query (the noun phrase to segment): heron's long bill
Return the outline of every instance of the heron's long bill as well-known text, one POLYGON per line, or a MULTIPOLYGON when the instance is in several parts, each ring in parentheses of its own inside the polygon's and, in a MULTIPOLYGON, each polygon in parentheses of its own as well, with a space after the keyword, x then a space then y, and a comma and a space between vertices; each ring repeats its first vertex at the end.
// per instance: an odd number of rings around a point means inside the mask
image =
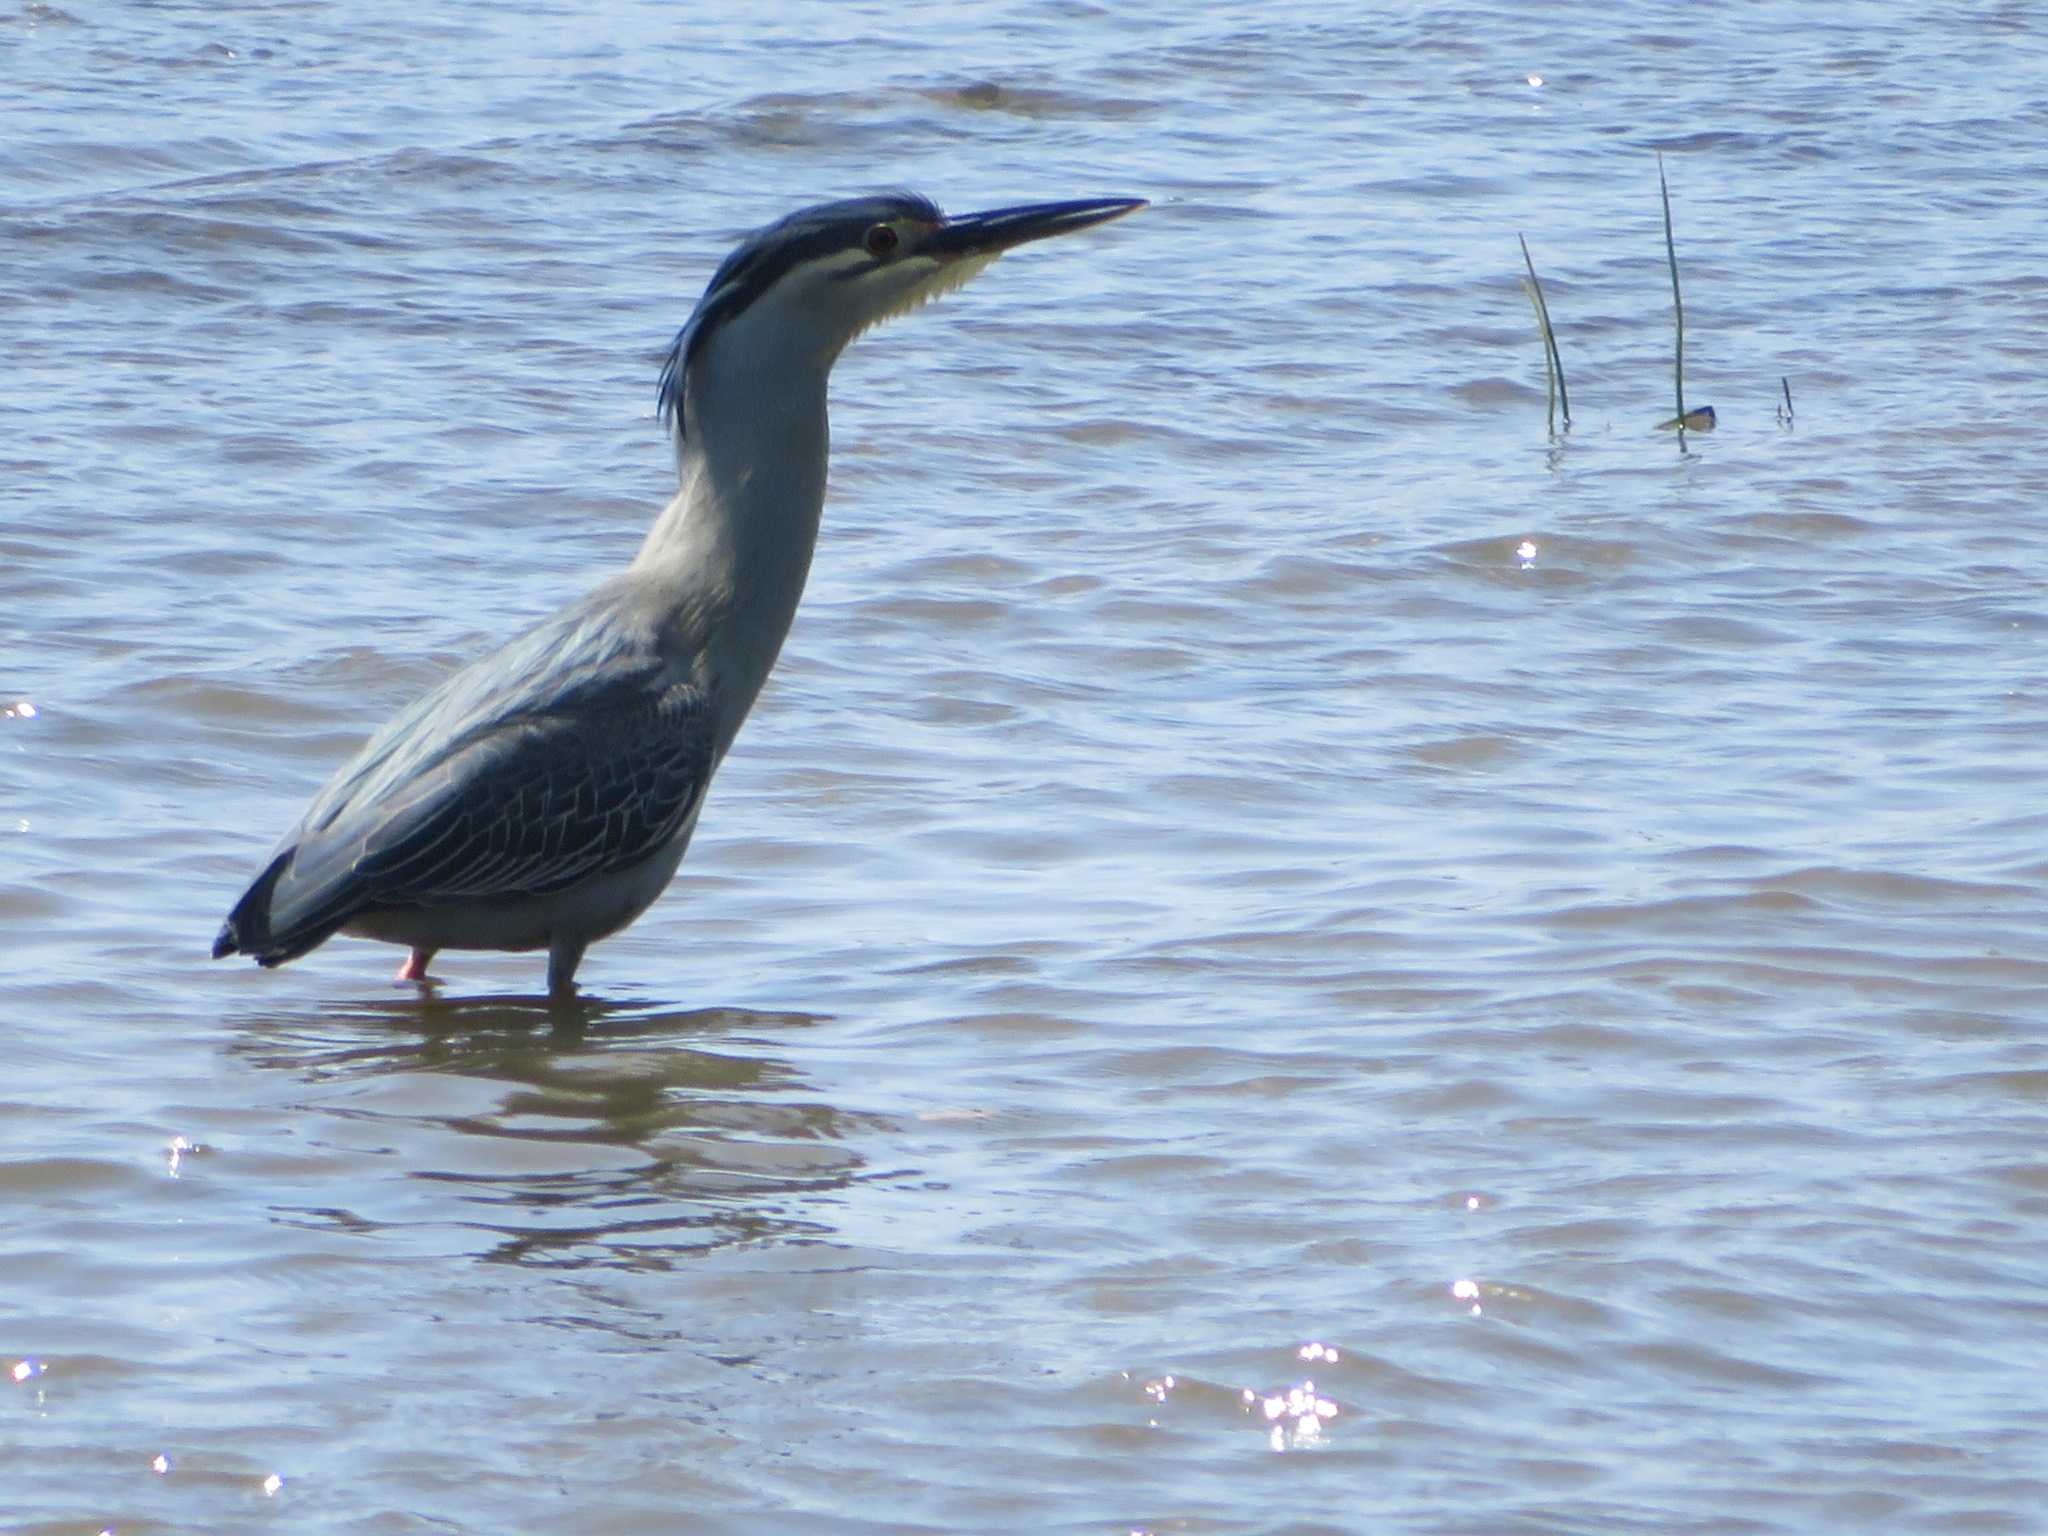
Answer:
POLYGON ((967 257, 992 257, 1018 245, 1045 237, 1074 232, 1112 220, 1148 206, 1143 198, 1104 198, 1028 205, 951 216, 922 244, 924 253, 947 261, 967 257))

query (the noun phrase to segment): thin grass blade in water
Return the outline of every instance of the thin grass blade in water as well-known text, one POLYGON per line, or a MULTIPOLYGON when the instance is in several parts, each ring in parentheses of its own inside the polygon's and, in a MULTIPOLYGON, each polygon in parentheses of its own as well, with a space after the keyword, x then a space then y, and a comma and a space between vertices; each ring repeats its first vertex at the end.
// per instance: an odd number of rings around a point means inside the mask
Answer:
POLYGON ((1569 430, 1571 423, 1568 394, 1562 369, 1561 359, 1545 298, 1524 238, 1518 234, 1527 273, 1527 286, 1538 320, 1545 351, 1547 391, 1550 395, 1551 412, 1549 416, 1550 430, 1555 431, 1556 407, 1561 404, 1564 427, 1569 430))
POLYGON ((1683 389, 1683 358, 1684 320, 1669 194, 1661 153, 1658 153, 1658 167, 1667 255, 1673 291, 1675 326, 1674 373, 1676 414, 1673 419, 1662 425, 1678 430, 1681 451, 1684 444, 1684 432, 1688 424, 1683 389))

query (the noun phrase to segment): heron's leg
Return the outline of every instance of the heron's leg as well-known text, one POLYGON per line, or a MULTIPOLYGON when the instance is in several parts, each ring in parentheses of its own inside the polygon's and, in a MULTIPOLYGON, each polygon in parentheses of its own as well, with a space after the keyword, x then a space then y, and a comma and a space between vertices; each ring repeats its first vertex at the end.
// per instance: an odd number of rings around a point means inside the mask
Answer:
POLYGON ((584 954, 588 941, 558 933, 552 939, 549 950, 548 985, 551 994, 559 997, 573 995, 575 991, 574 976, 584 954))
POLYGON ((431 982, 426 970, 438 950, 415 946, 410 949, 408 957, 396 974, 396 980, 423 983, 431 982))

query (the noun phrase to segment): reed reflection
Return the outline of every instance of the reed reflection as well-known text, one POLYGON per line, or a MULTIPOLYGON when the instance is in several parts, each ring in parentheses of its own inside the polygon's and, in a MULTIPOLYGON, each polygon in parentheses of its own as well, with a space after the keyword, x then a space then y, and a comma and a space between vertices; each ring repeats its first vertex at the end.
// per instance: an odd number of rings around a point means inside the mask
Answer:
POLYGON ((544 999, 471 997, 363 1001, 304 1013, 251 1014, 233 1050, 262 1070, 289 1074, 313 1090, 298 1109, 335 1125, 306 1136, 350 1148, 365 1180, 346 1205, 273 1206, 278 1221, 379 1235, 405 1227, 476 1232, 478 1258, 528 1266, 657 1268, 734 1242, 828 1238, 830 1196, 870 1173, 850 1142, 876 1122, 821 1101, 797 1068, 764 1047, 819 1020, 815 1016, 721 1008, 678 1010, 581 999, 573 1024, 544 999))

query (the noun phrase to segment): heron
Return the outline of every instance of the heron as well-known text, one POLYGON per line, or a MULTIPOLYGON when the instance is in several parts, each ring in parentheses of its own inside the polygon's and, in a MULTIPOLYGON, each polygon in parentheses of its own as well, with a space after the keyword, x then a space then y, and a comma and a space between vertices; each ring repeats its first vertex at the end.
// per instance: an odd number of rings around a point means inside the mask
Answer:
POLYGON ((679 486, 628 566, 493 652, 457 670, 389 722, 322 788, 231 910, 212 948, 215 959, 241 952, 266 967, 284 964, 340 933, 407 947, 397 980, 429 984, 428 967, 440 950, 546 951, 549 994, 568 997, 587 947, 633 922, 671 882, 698 821, 709 785, 775 664, 799 605, 820 528, 828 473, 828 376, 844 348, 863 331, 962 285, 1012 247, 1097 226, 1146 206, 1134 196, 1040 203, 948 217, 923 196, 890 192, 809 206, 747 236, 721 263, 666 355, 656 400, 676 452, 679 486))

